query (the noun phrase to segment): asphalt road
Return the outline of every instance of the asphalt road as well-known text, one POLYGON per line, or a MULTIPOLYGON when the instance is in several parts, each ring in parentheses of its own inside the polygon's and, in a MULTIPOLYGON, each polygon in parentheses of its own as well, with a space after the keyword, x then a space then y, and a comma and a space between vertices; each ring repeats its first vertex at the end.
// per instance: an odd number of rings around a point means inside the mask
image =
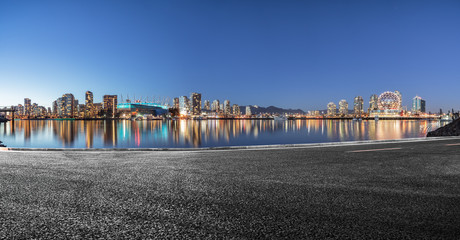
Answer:
POLYGON ((101 152, 44 151, 0 152, 0 238, 73 238, 77 239, 102 238, 130 239, 161 238, 206 239, 377 239, 399 238, 410 239, 460 239, 460 137, 449 140, 406 143, 397 143, 309 148, 294 148, 239 150, 143 152, 109 151, 101 152))

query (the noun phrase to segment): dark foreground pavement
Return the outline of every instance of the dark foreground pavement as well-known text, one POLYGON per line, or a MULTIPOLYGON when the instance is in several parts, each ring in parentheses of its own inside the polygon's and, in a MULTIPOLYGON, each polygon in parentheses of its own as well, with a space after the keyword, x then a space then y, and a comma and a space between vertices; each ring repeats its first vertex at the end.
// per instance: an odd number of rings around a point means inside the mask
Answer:
POLYGON ((249 239, 262 238, 309 239, 327 238, 354 239, 397 238, 414 239, 460 239, 460 138, 441 141, 310 148, 282 148, 284 149, 176 152, 66 152, 0 152, 0 239, 47 238, 59 239, 68 238, 82 239, 97 238, 180 238, 184 239, 225 238, 249 239), (385 149, 380 151, 355 151, 385 149))

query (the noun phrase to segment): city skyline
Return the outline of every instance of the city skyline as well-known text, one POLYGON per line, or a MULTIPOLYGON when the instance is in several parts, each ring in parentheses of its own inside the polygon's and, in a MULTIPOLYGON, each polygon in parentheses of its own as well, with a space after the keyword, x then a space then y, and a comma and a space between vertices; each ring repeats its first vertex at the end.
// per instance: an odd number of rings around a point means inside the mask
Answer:
POLYGON ((202 100, 227 99, 241 106, 254 105, 310 110, 325 109, 328 102, 338 103, 343 98, 351 105, 356 96, 362 96, 366 111, 369 96, 393 89, 399 89, 404 97, 402 105, 411 108, 413 96, 419 95, 428 100, 426 111, 436 112, 440 109, 460 109, 457 92, 459 79, 460 34, 456 29, 460 20, 460 2, 446 1, 442 3, 415 1, 396 2, 380 1, 362 3, 337 1, 307 2, 279 2, 275 1, 253 2, 214 2, 210 1, 188 2, 158 2, 140 1, 129 3, 113 1, 87 2, 21 1, 2 1, 0 5, 0 31, 4 37, 0 39, 0 79, 3 91, 0 97, 0 105, 17 105, 27 96, 48 107, 60 93, 77 93, 74 98, 83 100, 85 92, 89 89, 94 92, 94 99, 102 99, 104 94, 173 97, 197 91, 207 97, 202 100))

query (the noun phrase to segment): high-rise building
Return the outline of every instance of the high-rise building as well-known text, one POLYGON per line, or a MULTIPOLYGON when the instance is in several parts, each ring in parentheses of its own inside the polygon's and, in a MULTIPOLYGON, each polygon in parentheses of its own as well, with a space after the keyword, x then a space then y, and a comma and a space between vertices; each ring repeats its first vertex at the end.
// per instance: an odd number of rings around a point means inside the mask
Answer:
POLYGON ((63 95, 61 99, 61 116, 64 117, 70 117, 70 118, 74 116, 75 101, 73 94, 69 93, 67 93, 63 95))
POLYGON ((349 114, 348 113, 348 102, 346 100, 342 99, 339 103, 339 113, 345 115, 349 114))
POLYGON ((103 98, 103 109, 106 114, 106 117, 115 118, 117 113, 117 95, 104 95, 103 98))
POLYGON ((27 98, 25 98, 24 101, 24 115, 28 115, 27 116, 31 114, 31 109, 32 111, 31 104, 31 99, 27 98))
POLYGON ((246 116, 251 116, 252 115, 251 108, 250 106, 246 106, 246 116))
POLYGON ((179 106, 180 114, 185 115, 187 115, 189 112, 189 100, 187 96, 181 96, 179 99, 179 106))
POLYGON ((374 94, 370 96, 369 107, 368 112, 370 113, 372 111, 378 110, 378 96, 375 94, 374 94))
POLYGON ((224 112, 226 115, 230 115, 231 113, 231 107, 230 102, 229 100, 225 100, 224 103, 224 112))
POLYGON ((232 108, 233 112, 233 115, 238 116, 240 116, 241 115, 240 108, 237 104, 233 104, 232 108))
POLYGON ((413 98, 412 107, 412 111, 415 113, 425 113, 426 111, 426 102, 421 97, 417 96, 413 98))
POLYGON ((399 97, 399 109, 397 110, 401 110, 402 108, 402 94, 397 90, 393 92, 399 97))
POLYGON ((85 105, 87 106, 91 104, 93 104, 93 93, 90 91, 86 91, 85 96, 85 105))
POLYGON ((205 100, 204 103, 204 110, 205 110, 209 111, 210 109, 210 101, 209 100, 205 100))
POLYGON ((336 115, 337 109, 336 104, 333 103, 333 102, 329 102, 331 103, 328 103, 327 108, 327 115, 332 116, 336 115))
POLYGON ((219 100, 215 100, 212 102, 211 109, 212 111, 219 112, 220 110, 220 104, 219 100))
POLYGON ((359 114, 360 116, 363 112, 363 98, 360 96, 358 96, 354 98, 354 114, 359 114))
POLYGON ((179 109, 180 104, 179 101, 179 97, 178 99, 177 97, 173 99, 173 108, 179 109))
POLYGON ((201 98, 201 94, 199 93, 192 93, 190 99, 191 97, 191 105, 192 111, 191 111, 193 115, 200 115, 201 113, 201 105, 202 107, 201 98))
POLYGON ((20 104, 19 103, 17 107, 18 115, 24 115, 24 106, 20 104))
POLYGON ((52 107, 52 113, 53 115, 57 115, 58 109, 58 104, 56 99, 54 102, 53 100, 52 107))

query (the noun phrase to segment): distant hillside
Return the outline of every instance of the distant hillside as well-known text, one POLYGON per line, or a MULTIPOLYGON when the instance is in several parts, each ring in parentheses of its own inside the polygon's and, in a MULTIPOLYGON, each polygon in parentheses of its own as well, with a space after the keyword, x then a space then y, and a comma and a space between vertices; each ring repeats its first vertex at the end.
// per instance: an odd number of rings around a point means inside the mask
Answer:
MULTIPOLYGON (((299 109, 285 109, 273 106, 266 107, 254 106, 250 106, 251 110, 251 113, 254 114, 268 113, 273 114, 305 114, 305 112, 303 110, 299 109)), ((246 106, 240 106, 241 112, 244 113, 246 112, 246 106)))

